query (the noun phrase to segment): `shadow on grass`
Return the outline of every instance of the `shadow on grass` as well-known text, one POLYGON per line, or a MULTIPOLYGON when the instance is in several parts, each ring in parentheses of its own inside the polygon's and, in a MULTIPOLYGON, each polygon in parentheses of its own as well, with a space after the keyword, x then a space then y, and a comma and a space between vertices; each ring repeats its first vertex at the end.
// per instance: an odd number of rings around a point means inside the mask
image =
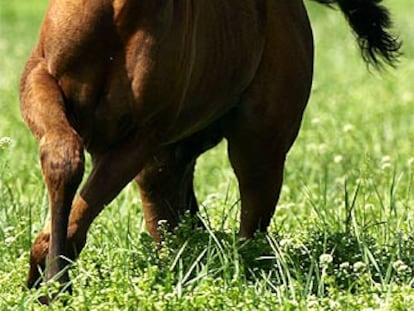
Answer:
POLYGON ((193 228, 184 222, 172 233, 166 233, 164 242, 158 248, 146 233, 141 236, 130 261, 130 272, 137 277, 144 274, 152 280, 154 286, 170 286, 190 289, 208 279, 222 284, 223 288, 236 284, 243 284, 247 286, 264 287, 268 290, 278 291, 284 289, 300 288, 304 295, 313 294, 324 296, 330 288, 334 288, 353 292, 362 288, 371 289, 395 283, 412 285, 414 264, 414 239, 411 237, 403 238, 397 235, 390 245, 381 245, 370 236, 357 236, 350 232, 342 232, 315 230, 309 230, 300 241, 276 234, 258 235, 252 240, 240 240, 234 232, 218 232, 193 228))

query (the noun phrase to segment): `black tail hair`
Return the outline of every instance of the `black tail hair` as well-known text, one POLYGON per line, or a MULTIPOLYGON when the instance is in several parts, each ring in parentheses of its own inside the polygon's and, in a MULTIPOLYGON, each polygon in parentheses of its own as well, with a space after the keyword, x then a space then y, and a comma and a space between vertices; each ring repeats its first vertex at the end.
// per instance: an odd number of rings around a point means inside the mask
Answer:
POLYGON ((389 32, 392 25, 389 10, 380 4, 382 0, 313 0, 319 3, 332 7, 336 3, 345 16, 349 24, 354 32, 364 60, 366 63, 371 64, 378 68, 382 67, 383 63, 393 66, 395 66, 401 53, 400 52, 401 44, 400 40, 389 32))

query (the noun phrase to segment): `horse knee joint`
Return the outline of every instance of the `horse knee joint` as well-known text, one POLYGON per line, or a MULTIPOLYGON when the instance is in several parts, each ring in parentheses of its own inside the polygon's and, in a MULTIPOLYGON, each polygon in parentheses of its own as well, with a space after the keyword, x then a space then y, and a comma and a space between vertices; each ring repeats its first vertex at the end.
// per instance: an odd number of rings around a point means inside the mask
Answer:
POLYGON ((84 158, 83 149, 79 140, 77 137, 67 137, 56 139, 51 139, 45 135, 40 142, 40 157, 42 168, 47 185, 54 185, 58 187, 59 185, 70 186, 70 185, 77 186, 80 182, 82 178, 84 170, 84 158))

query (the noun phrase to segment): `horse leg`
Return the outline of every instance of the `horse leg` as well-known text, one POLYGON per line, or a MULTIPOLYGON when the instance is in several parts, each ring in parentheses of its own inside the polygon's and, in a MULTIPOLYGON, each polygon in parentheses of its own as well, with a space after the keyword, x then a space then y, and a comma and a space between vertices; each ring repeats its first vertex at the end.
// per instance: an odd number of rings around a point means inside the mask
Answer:
POLYGON ((165 147, 147 163, 145 167, 135 179, 139 186, 148 230, 155 240, 158 241, 162 238, 159 231, 159 221, 166 220, 170 230, 178 224, 181 216, 188 210, 191 216, 195 216, 199 209, 193 186, 194 170, 197 157, 207 150, 216 145, 222 138, 220 131, 216 124, 203 131, 195 134, 184 140, 169 146, 165 147))
POLYGON ((180 160, 175 156, 175 146, 164 149, 151 159, 140 173, 135 179, 139 186, 147 228, 149 232, 157 242, 161 239, 159 229, 159 222, 164 219, 170 228, 174 227, 178 224, 180 216, 182 216, 186 210, 190 210, 192 215, 197 213, 198 207, 193 188, 193 177, 195 160, 191 159, 188 163, 180 160))
MULTIPOLYGON (((116 196, 138 173, 142 168, 147 159, 151 149, 145 147, 154 146, 153 142, 147 144, 143 141, 138 144, 134 143, 121 146, 113 149, 103 154, 93 155, 93 167, 91 173, 88 178, 79 195, 74 202, 70 214, 67 229, 64 233, 63 245, 67 245, 64 252, 68 258, 72 260, 76 259, 85 244, 88 229, 97 215, 101 212, 105 205, 109 204, 116 196)), ((33 247, 37 252, 32 252, 31 265, 29 276, 29 285, 34 284, 38 276, 36 272, 40 268, 44 267, 44 262, 47 255, 47 247, 53 237, 53 231, 44 230, 36 240, 33 247)), ((58 269, 53 271, 55 274, 49 274, 48 278, 52 277, 56 274, 62 272, 58 269)), ((65 280, 69 280, 67 276, 65 280)))
POLYGON ((239 133, 232 132, 227 136, 228 140, 228 148, 229 158, 239 183, 239 187, 241 203, 241 219, 239 235, 245 238, 251 238, 258 231, 265 232, 269 224, 275 210, 282 184, 285 158, 288 147, 287 142, 278 139, 262 132, 249 131, 245 129, 243 131, 238 127, 239 133))
POLYGON ((266 99, 258 97, 246 99, 238 110, 228 119, 226 135, 228 142, 228 152, 230 161, 238 180, 241 202, 241 214, 240 237, 251 238, 256 231, 266 231, 274 212, 279 196, 283 180, 284 167, 286 155, 297 135, 305 102, 303 98, 292 99, 298 95, 290 94, 283 94, 283 99, 289 106, 290 112, 281 110, 277 117, 273 120, 266 120, 269 116, 260 116, 251 111, 251 105, 263 104, 266 99))
POLYGON ((40 148, 40 158, 42 171, 48 194, 51 217, 50 224, 43 230, 35 241, 31 249, 31 267, 28 282, 29 287, 33 286, 39 277, 38 265, 45 269, 44 259, 41 263, 36 259, 40 253, 48 256, 47 273, 47 280, 57 276, 57 280, 63 284, 69 280, 66 268, 67 262, 64 258, 66 254, 66 237, 68 220, 73 198, 82 178, 84 169, 83 147, 75 131, 70 125, 66 117, 64 101, 59 87, 53 77, 49 75, 46 66, 42 61, 37 63, 29 63, 22 81, 21 92, 21 108, 23 116, 30 129, 39 140, 40 148))
POLYGON ((295 140, 299 130, 303 113, 309 96, 312 81, 313 53, 312 35, 305 10, 301 2, 273 2, 269 5, 275 6, 273 11, 280 13, 268 15, 267 26, 267 40, 261 63, 254 79, 242 98, 240 105, 223 121, 224 134, 228 141, 229 158, 239 183, 241 203, 241 214, 240 237, 250 238, 258 231, 266 231, 276 207, 282 184, 286 154, 295 140))

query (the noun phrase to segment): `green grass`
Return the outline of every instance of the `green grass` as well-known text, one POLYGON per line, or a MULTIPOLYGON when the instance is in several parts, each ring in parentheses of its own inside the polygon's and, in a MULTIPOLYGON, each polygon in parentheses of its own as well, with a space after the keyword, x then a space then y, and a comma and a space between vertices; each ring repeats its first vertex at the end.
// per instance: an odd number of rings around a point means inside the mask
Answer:
MULTIPOLYGON (((168 235, 161 249, 157 251, 145 231, 142 212, 136 187, 131 185, 104 211, 91 228, 87 245, 71 272, 75 291, 71 298, 63 295, 49 308, 53 310, 299 310, 414 310, 414 121, 414 40, 410 0, 386 1, 394 13, 395 27, 404 42, 404 55, 398 68, 381 74, 366 70, 349 30, 340 14, 308 2, 317 48, 315 80, 312 95, 298 140, 289 154, 282 196, 268 236, 259 236, 251 241, 238 241, 237 236, 239 206, 236 180, 226 160, 224 143, 201 158, 197 164, 196 189, 208 231, 192 231, 185 220, 174 235, 168 235)), ((0 0, 0 173, 0 310, 46 310, 36 302, 39 292, 53 291, 53 284, 46 285, 38 291, 24 289, 31 242, 46 220, 48 206, 37 157, 37 144, 20 119, 17 90, 19 75, 25 60, 36 39, 37 31, 47 0, 10 1, 0 0)))

